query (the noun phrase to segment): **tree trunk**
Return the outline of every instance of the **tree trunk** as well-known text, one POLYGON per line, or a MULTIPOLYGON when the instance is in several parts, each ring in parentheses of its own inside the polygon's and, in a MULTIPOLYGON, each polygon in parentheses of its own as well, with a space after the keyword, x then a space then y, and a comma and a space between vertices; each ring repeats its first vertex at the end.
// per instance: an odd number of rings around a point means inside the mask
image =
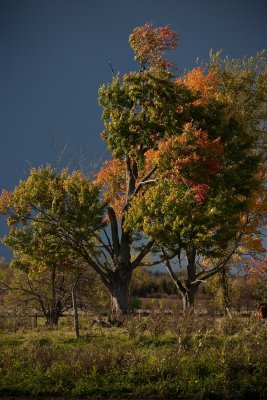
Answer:
MULTIPOLYGON (((185 282, 182 282, 176 275, 173 270, 169 260, 167 258, 165 261, 166 267, 171 277, 171 278, 182 297, 183 303, 183 311, 184 315, 194 313, 194 306, 195 294, 199 284, 195 281, 196 279, 196 274, 195 257, 196 253, 194 249, 189 252, 187 252, 187 258, 188 262, 187 269, 187 278, 185 282)), ((166 255, 163 248, 162 253, 165 257, 166 255)))
POLYGON ((128 310, 129 297, 130 291, 130 285, 132 274, 131 270, 126 271, 121 268, 116 271, 113 281, 112 280, 110 290, 111 296, 111 310, 113 315, 118 318, 122 315, 127 314, 128 310))
POLYGON ((195 294, 197 289, 197 285, 195 281, 196 279, 196 266, 195 261, 196 255, 196 251, 194 247, 193 247, 187 251, 187 262, 188 260, 187 269, 187 278, 185 284, 185 290, 183 294, 182 292, 183 302, 183 310, 184 314, 190 314, 194 313, 194 308, 195 294))
POLYGON ((222 292, 222 304, 224 311, 225 314, 229 314, 229 311, 231 307, 231 301, 229 283, 228 276, 228 272, 226 268, 223 268, 219 273, 220 288, 222 292))
POLYGON ((183 306, 183 311, 184 315, 191 314, 195 313, 194 312, 194 309, 195 293, 196 292, 195 287, 194 285, 187 285, 187 288, 185 292, 183 294, 182 292, 183 306))
POLYGON ((79 338, 79 325, 78 310, 76 294, 76 287, 74 286, 72 290, 72 294, 73 310, 74 324, 75 338, 79 338))
POLYGON ((46 321, 46 325, 51 326, 56 326, 58 325, 59 317, 60 316, 58 311, 56 310, 49 310, 45 315, 46 321))

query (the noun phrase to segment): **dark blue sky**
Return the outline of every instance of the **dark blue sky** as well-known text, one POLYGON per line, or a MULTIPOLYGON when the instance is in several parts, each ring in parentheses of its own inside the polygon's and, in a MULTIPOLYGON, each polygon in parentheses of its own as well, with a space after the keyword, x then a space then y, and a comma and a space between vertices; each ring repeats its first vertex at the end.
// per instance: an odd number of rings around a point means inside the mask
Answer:
MULTIPOLYGON (((61 167, 71 164, 73 168, 79 165, 86 170, 88 165, 106 157, 105 146, 99 135, 103 127, 101 120, 101 111, 97 102, 97 92, 100 85, 111 80, 111 72, 108 65, 110 59, 114 68, 124 73, 137 67, 133 61, 133 53, 128 44, 128 37, 134 27, 151 20, 157 25, 170 24, 171 29, 176 30, 180 36, 180 45, 172 57, 181 73, 185 67, 190 68, 194 66, 196 58, 207 60, 210 49, 218 50, 223 48, 225 56, 241 58, 245 55, 253 55, 258 51, 267 47, 266 13, 267 7, 264 0, 226 0, 222 1, 208 0, 163 0, 101 0, 97 1, 83 0, 0 0, 0 133, 1 137, 0 158, 0 193, 3 188, 10 190, 22 179, 26 179, 30 167, 44 165, 49 162, 54 164, 65 146, 66 150, 61 160, 61 167)), ((2 218, 0 222, 0 237, 6 232, 2 218)), ((0 247, 0 257, 7 254, 3 247, 0 247)))

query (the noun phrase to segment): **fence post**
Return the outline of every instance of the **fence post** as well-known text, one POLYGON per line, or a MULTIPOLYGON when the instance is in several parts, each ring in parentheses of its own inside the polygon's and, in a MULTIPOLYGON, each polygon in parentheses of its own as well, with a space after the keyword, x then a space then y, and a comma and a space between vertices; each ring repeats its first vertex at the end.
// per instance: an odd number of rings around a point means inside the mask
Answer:
POLYGON ((75 337, 78 338, 79 338, 79 328, 78 311, 77 305, 76 292, 76 286, 75 284, 72 290, 72 294, 73 310, 74 323, 75 337))

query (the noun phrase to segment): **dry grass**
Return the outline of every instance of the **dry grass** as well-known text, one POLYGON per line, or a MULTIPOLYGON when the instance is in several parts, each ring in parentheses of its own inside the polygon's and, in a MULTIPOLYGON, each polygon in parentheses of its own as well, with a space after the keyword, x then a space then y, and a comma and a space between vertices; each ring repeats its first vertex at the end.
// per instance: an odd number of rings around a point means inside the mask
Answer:
POLYGON ((92 325, 89 317, 82 317, 82 338, 74 340, 71 322, 63 318, 58 329, 49 329, 42 326, 36 329, 22 328, 14 332, 0 330, 0 392, 3 396, 9 394, 16 398, 21 395, 63 396, 72 398, 89 396, 93 398, 144 399, 150 398, 161 399, 192 399, 196 400, 213 399, 267 399, 267 357, 265 352, 267 337, 267 324, 259 324, 256 319, 234 318, 192 317, 184 318, 180 316, 161 314, 144 318, 134 317, 125 318, 122 328, 105 328, 92 325))

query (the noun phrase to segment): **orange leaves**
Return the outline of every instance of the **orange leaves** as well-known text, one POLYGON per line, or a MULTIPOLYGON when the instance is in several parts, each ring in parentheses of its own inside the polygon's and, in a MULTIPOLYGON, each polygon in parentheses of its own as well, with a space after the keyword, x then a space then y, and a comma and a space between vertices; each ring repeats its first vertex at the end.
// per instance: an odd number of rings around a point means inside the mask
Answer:
MULTIPOLYGON (((116 158, 104 162, 103 166, 97 174, 94 183, 95 185, 99 185, 103 192, 104 198, 107 203, 115 210, 117 217, 122 218, 123 212, 125 206, 127 186, 126 175, 126 165, 125 161, 116 158)), ((159 152, 155 150, 149 149, 145 154, 144 164, 140 167, 138 172, 138 176, 136 176, 136 187, 144 175, 145 177, 159 161, 159 152)))
POLYGON ((251 198, 250 204, 250 208, 247 214, 242 217, 242 221, 246 226, 244 231, 243 244, 247 252, 255 252, 259 254, 266 252, 265 244, 261 229, 259 228, 265 225, 266 227, 267 211, 267 189, 265 183, 265 176, 261 175, 258 179, 262 181, 261 185, 251 198))
POLYGON ((205 75, 203 68, 194 68, 193 70, 188 72, 185 76, 176 80, 177 83, 183 82, 192 92, 201 96, 201 98, 196 100, 195 103, 197 105, 203 105, 209 102, 215 96, 218 91, 218 85, 219 81, 218 76, 216 72, 211 70, 205 75))
POLYGON ((220 171, 221 157, 223 150, 219 137, 213 141, 208 138, 208 133, 193 128, 192 124, 187 123, 181 136, 171 138, 160 144, 159 149, 161 156, 161 168, 165 171, 165 175, 169 177, 174 181, 186 184, 191 191, 193 196, 198 203, 202 203, 205 199, 209 186, 211 178, 220 171))
POLYGON ((105 201, 109 203, 114 209, 117 215, 120 216, 122 215, 123 208, 125 204, 126 188, 125 164, 124 161, 115 158, 104 162, 104 165, 97 174, 96 179, 94 183, 102 188, 104 192, 104 197, 105 201))
POLYGON ((140 62, 143 67, 147 64, 153 68, 158 67, 162 68, 166 70, 174 68, 174 64, 170 62, 163 58, 163 54, 164 54, 166 50, 171 50, 177 48, 178 37, 177 33, 169 29, 168 26, 162 27, 152 28, 153 24, 149 22, 144 25, 136 28, 135 28, 132 33, 129 37, 129 42, 131 46, 134 50, 136 55, 135 59, 140 62))

